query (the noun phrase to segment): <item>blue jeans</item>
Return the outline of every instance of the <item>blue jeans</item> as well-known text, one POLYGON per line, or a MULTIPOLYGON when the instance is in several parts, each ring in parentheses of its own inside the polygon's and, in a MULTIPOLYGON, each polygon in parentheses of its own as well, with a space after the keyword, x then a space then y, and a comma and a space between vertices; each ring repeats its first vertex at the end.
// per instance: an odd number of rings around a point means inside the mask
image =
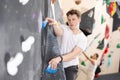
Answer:
POLYGON ((66 78, 66 80, 76 80, 76 78, 78 70, 78 65, 74 65, 76 66, 72 66, 65 68, 64 67, 66 78))

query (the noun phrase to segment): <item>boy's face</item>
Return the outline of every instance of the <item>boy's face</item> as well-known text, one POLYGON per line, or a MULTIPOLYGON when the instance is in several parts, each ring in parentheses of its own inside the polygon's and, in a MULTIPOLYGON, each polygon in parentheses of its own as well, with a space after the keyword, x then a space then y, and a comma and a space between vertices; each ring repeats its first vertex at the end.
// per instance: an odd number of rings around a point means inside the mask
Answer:
POLYGON ((80 18, 79 18, 74 14, 72 15, 70 15, 67 17, 69 26, 71 30, 72 29, 73 30, 79 27, 80 22, 80 18))
POLYGON ((97 57, 95 53, 92 58, 97 60, 97 57))

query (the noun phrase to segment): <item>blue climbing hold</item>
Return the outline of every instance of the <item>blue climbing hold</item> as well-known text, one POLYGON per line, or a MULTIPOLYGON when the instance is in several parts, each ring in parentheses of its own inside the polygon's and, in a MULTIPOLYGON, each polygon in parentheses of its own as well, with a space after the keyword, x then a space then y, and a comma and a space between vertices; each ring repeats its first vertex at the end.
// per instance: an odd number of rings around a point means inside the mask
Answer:
POLYGON ((42 28, 43 30, 46 26, 48 22, 49 21, 42 21, 42 28))
POLYGON ((57 71, 57 69, 53 69, 51 66, 51 64, 49 65, 48 66, 45 71, 48 73, 53 74, 55 74, 57 71))
POLYGON ((108 57, 108 60, 106 66, 109 67, 110 66, 112 62, 112 58, 110 57, 108 57))

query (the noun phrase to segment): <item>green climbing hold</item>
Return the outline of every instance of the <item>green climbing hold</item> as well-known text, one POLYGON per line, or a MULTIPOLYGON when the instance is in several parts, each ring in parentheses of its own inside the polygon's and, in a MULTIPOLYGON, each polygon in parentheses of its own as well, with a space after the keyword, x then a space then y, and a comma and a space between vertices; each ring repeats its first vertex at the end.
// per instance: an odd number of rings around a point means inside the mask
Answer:
POLYGON ((81 65, 86 66, 85 62, 83 61, 82 60, 81 65))
POLYGON ((100 44, 101 42, 99 39, 98 43, 100 44))
POLYGON ((105 0, 107 6, 108 5, 109 7, 110 3, 110 0, 105 0))
POLYGON ((118 43, 117 46, 117 48, 120 48, 120 43, 118 43))
POLYGON ((99 46, 98 44, 97 49, 103 50, 104 46, 104 39, 103 37, 102 41, 99 41, 99 46))
POLYGON ((111 54, 109 54, 108 56, 110 59, 111 55, 111 54))
POLYGON ((103 15, 101 17, 101 23, 102 25, 105 21, 105 19, 103 15))

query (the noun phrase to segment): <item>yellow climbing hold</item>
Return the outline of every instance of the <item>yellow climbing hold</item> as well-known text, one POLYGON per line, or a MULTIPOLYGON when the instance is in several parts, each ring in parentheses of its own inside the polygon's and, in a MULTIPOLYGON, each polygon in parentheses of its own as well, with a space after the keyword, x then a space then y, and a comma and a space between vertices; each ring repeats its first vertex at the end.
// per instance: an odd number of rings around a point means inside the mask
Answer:
POLYGON ((120 25, 117 30, 119 30, 120 32, 120 25))

